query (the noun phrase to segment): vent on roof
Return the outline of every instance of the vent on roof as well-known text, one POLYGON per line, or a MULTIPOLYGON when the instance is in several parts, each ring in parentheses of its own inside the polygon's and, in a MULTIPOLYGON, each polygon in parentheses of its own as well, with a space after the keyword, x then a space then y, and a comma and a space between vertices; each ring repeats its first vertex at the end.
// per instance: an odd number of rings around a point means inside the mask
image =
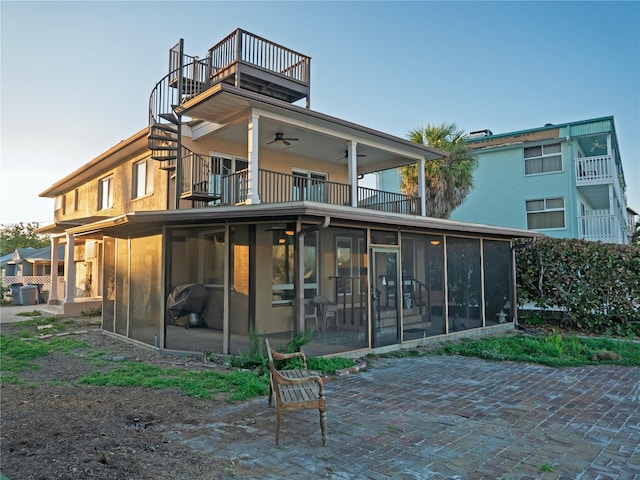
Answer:
POLYGON ((492 131, 488 129, 483 129, 485 130, 480 130, 471 132, 469 133, 468 138, 477 138, 489 136, 493 135, 492 131))

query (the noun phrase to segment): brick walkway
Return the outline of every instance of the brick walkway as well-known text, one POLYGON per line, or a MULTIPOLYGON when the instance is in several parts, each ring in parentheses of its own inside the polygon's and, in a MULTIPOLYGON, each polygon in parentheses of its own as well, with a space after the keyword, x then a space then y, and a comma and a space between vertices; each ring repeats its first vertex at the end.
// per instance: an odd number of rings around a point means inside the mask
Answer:
POLYGON ((378 359, 371 370, 333 379, 327 385, 329 445, 322 448, 317 411, 286 412, 283 417, 280 448, 274 446, 275 413, 263 397, 246 405, 224 406, 203 418, 203 423, 181 437, 199 449, 229 460, 228 478, 299 479, 323 478, 344 479, 640 479, 640 368, 606 366, 557 369, 525 364, 487 362, 478 359, 454 356, 429 356, 403 359, 378 359), (232 442, 228 433, 245 432, 242 444, 232 442), (250 415, 245 410, 255 405, 265 407, 250 415))

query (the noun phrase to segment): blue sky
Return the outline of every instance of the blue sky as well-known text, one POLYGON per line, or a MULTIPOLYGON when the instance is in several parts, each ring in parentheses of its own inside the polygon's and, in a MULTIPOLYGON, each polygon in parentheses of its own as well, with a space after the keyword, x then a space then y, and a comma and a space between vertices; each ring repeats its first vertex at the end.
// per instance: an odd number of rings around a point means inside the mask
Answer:
POLYGON ((225 2, 13 2, 1 1, 1 95, 0 224, 27 221, 51 222, 53 215, 53 200, 38 198, 38 194, 97 155, 146 126, 149 95, 155 83, 167 73, 168 48, 184 37, 186 53, 203 57, 208 49, 238 26, 312 57, 311 107, 315 110, 405 138, 410 129, 431 123, 454 122, 468 132, 487 128, 500 133, 605 116, 614 115, 627 184, 628 205, 640 211, 640 2, 225 2))

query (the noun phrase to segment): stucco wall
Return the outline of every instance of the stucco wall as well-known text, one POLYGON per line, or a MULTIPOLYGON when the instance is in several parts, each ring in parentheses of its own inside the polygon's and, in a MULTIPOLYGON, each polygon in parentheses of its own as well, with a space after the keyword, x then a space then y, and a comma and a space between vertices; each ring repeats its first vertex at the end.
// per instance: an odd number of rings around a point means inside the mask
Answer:
POLYGON ((136 156, 65 193, 64 208, 56 209, 54 215, 55 221, 61 221, 94 216, 115 216, 135 211, 166 209, 167 205, 167 181, 168 175, 167 171, 159 169, 161 163, 150 159, 149 153, 145 152, 136 156), (147 159, 147 174, 153 176, 152 189, 146 196, 133 199, 133 163, 147 159), (98 202, 100 181, 113 174, 113 204, 111 208, 98 210, 98 202), (76 189, 78 197, 77 210, 75 204, 76 189))
POLYGON ((563 170, 559 172, 525 176, 523 146, 501 149, 494 149, 487 152, 477 151, 479 165, 474 174, 474 184, 482 187, 472 189, 463 203, 452 212, 451 219, 485 224, 506 226, 527 229, 526 201, 530 200, 554 197, 565 197, 565 229, 543 229, 545 234, 562 237, 569 235, 572 223, 571 218, 575 218, 575 201, 572 191, 572 164, 571 149, 563 142, 562 152, 563 156, 563 170))

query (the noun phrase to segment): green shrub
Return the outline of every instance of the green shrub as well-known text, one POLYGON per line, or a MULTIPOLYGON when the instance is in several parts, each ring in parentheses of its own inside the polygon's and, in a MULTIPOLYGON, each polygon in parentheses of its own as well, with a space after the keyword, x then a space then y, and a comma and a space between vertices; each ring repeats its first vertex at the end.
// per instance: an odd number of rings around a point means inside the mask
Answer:
POLYGON ((516 257, 518 305, 533 301, 542 310, 562 307, 556 313, 565 326, 587 331, 621 336, 640 335, 640 327, 634 322, 640 315, 640 248, 637 244, 629 246, 571 239, 542 238, 528 243, 519 241, 516 245, 516 257))

